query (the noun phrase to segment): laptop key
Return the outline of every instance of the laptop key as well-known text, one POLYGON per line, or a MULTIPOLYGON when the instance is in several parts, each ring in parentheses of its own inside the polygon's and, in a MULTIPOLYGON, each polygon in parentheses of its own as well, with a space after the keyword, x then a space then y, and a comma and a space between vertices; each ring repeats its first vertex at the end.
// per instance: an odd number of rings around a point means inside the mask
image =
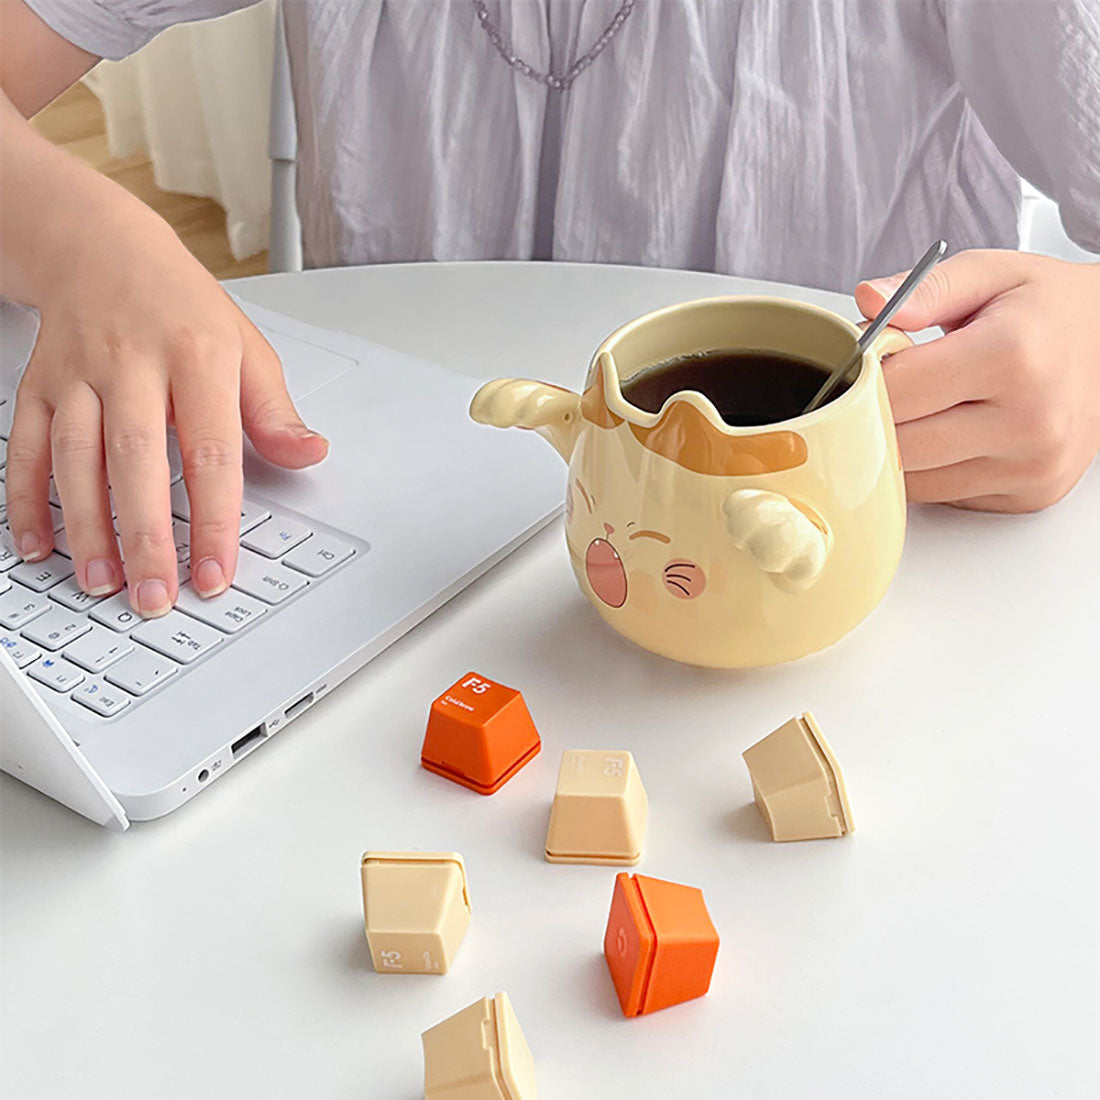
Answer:
POLYGON ((185 521, 190 521, 190 503, 185 483, 181 480, 172 483, 170 487, 170 495, 171 511, 174 516, 185 521))
POLYGON ((265 613, 268 609, 263 603, 231 588, 215 597, 205 599, 200 597, 190 585, 180 590, 176 605, 179 610, 226 633, 235 633, 265 613))
POLYGON ((273 515, 243 536, 241 540, 242 545, 269 558, 277 558, 312 535, 311 529, 298 521, 277 515, 273 515))
POLYGON ((107 681, 134 696, 143 696, 176 673, 176 666, 170 661, 153 653, 149 650, 139 646, 136 650, 110 669, 105 676, 107 681))
POLYGON ((0 646, 11 658, 18 668, 24 668, 36 660, 41 656, 41 651, 28 643, 17 635, 11 634, 0 634, 0 646))
POLYGON ((61 658, 52 656, 46 656, 39 659, 27 669, 28 674, 34 679, 59 692, 68 692, 83 682, 85 676, 78 668, 61 658))
MULTIPOLYGON (((185 483, 181 481, 177 481, 171 484, 170 491, 171 511, 174 517, 189 523, 191 516, 190 502, 185 483)), ((242 534, 267 518, 270 514, 267 509, 247 501, 242 501, 241 516, 239 533, 242 534)))
POLYGON ((178 611, 174 610, 159 618, 145 621, 132 635, 133 639, 182 664, 189 664, 218 644, 223 639, 218 631, 178 611))
POLYGON ((183 468, 182 457, 177 437, 174 433, 170 432, 167 437, 167 455, 169 467, 170 482, 174 483, 183 477, 183 468))
POLYGON ((95 626, 64 649, 63 654, 66 658, 94 674, 102 672, 132 651, 135 647, 127 638, 100 626, 95 626))
POLYGON ((51 605, 45 596, 33 593, 20 585, 13 585, 11 590, 0 596, 0 626, 17 631, 48 610, 51 605))
POLYGON ((5 528, 0 534, 0 573, 6 572, 13 568, 20 563, 21 559, 14 547, 14 542, 10 530, 5 528))
POLYGON ((0 594, 1 594, 7 591, 12 587, 12 583, 6 573, 0 573, 0 594))
POLYGON ((73 576, 48 591, 49 597, 72 611, 84 611, 89 609, 102 601, 104 597, 100 596, 92 596, 82 590, 73 576))
POLYGON ((100 681, 89 681, 71 693, 71 698, 101 716, 110 717, 129 705, 130 699, 121 691, 100 681))
POLYGON ((34 592, 44 592, 66 579, 74 574, 74 567, 70 559, 56 553, 52 553, 41 561, 33 562, 23 562, 12 569, 10 575, 12 579, 18 581, 34 592))
POLYGON ((270 517, 270 512, 261 505, 245 500, 242 503, 239 534, 243 535, 270 517))
POLYGON ((239 553, 236 571, 233 581, 233 587, 272 605, 278 604, 308 585, 309 581, 303 576, 243 549, 239 553))
POLYGON ((124 590, 108 598, 93 608, 90 613, 91 618, 102 625, 118 632, 128 631, 144 620, 130 607, 127 592, 124 590))
POLYGON ((54 651, 91 630, 92 626, 83 616, 78 616, 60 607, 52 606, 48 613, 37 618, 23 629, 24 637, 48 650, 54 651))
POLYGON ((67 529, 63 528, 61 530, 54 532, 54 551, 68 558, 73 557, 68 538, 67 529))
POLYGON ((281 559, 281 563, 312 577, 318 577, 348 558, 354 553, 353 548, 326 535, 314 535, 289 552, 286 556, 281 559))
POLYGON ((178 519, 172 519, 172 531, 175 548, 177 563, 183 563, 188 561, 190 553, 190 525, 185 521, 178 519))
MULTIPOLYGON (((72 558, 73 554, 70 546, 67 528, 63 528, 54 533, 54 549, 56 553, 63 555, 68 558, 72 558)), ((117 539, 117 531, 116 533, 116 540, 118 547, 120 558, 121 556, 121 541, 117 539)))

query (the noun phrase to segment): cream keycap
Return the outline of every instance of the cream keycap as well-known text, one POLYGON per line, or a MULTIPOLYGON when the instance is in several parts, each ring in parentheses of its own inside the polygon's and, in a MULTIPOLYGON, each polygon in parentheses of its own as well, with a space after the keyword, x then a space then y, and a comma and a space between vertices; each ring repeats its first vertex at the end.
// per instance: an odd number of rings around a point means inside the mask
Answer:
POLYGON ((485 997, 431 1028, 422 1035, 425 1064, 424 1100, 536 1100, 537 1094, 534 1061, 507 994, 502 992, 485 997))
POLYGON ((838 837, 854 831, 854 824, 840 767, 813 716, 808 712, 789 721, 743 753, 752 781, 756 803, 776 842, 838 837))
POLYGON ((466 933, 470 918, 469 895, 464 862, 459 853, 384 852, 369 851, 362 856, 361 867, 365 930, 375 969, 381 973, 444 974, 451 965, 466 933))
POLYGON ((635 865, 641 858, 648 811, 647 795, 632 755, 625 751, 567 750, 562 757, 546 841, 546 859, 551 862, 617 865, 635 865))

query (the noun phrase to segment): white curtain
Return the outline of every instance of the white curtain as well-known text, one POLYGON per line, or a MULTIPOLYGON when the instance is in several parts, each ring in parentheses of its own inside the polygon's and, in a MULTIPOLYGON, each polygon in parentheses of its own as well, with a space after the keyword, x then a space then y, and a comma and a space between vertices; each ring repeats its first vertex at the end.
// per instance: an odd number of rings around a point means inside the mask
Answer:
POLYGON ((267 151, 271 75, 276 0, 266 0, 262 4, 212 21, 178 26, 166 32, 124 62, 102 62, 84 80, 103 104, 110 153, 121 158, 145 148, 152 161, 156 183, 163 190, 213 198, 226 210, 229 244, 234 257, 240 260, 267 248, 270 206, 270 167, 267 151))

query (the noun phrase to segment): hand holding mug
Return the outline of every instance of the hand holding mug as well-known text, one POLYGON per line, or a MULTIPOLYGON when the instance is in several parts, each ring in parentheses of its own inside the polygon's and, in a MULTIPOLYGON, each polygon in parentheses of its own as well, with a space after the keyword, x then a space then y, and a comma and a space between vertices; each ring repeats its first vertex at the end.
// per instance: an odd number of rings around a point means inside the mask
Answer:
MULTIPOLYGON (((1008 512, 1034 512, 1058 501, 1077 483, 1100 449, 1100 264, 1076 264, 1013 251, 978 250, 959 253, 935 267, 894 319, 894 324, 909 331, 939 324, 947 335, 892 356, 884 367, 904 466, 907 494, 911 501, 953 503, 969 508, 1008 512)), ((860 308, 868 318, 875 315, 905 275, 861 283, 854 294, 860 308)))

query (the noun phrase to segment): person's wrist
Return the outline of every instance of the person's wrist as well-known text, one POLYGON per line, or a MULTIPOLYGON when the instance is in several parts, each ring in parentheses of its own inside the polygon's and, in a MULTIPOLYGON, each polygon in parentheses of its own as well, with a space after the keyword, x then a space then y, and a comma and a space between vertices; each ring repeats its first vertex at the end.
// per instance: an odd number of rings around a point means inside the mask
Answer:
POLYGON ((20 266, 29 305, 40 306, 73 285, 78 286, 89 278, 98 278, 96 270, 127 261, 127 253, 144 243, 152 250, 175 239, 172 230, 162 218, 138 199, 106 177, 96 175, 94 179, 82 178, 79 189, 65 201, 48 205, 33 247, 29 249, 20 266))

